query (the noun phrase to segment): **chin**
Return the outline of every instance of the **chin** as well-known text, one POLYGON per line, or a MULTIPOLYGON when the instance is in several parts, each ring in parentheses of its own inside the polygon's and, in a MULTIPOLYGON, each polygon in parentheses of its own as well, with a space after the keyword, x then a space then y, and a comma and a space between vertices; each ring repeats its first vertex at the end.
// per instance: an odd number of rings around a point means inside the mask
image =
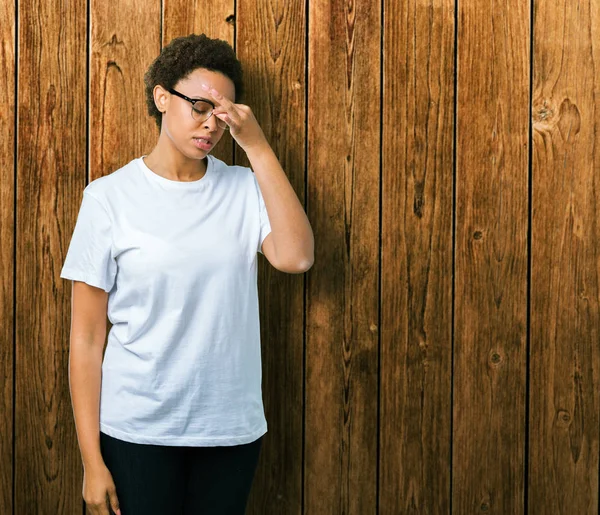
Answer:
MULTIPOLYGON (((180 146, 179 151, 189 159, 197 160, 201 160, 205 158, 208 154, 212 152, 212 148, 208 151, 196 148, 192 145, 191 150, 184 151, 180 146)), ((213 147, 214 149, 214 144, 213 147)))

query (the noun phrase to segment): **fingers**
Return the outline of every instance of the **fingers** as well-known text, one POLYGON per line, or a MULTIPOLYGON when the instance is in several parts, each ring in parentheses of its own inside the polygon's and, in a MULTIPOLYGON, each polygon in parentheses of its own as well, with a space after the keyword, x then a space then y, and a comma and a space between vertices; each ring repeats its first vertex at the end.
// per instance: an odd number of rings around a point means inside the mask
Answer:
POLYGON ((240 123, 240 119, 237 105, 231 100, 215 89, 210 87, 206 84, 202 84, 202 88, 206 91, 209 96, 221 104, 220 106, 214 109, 214 114, 231 126, 235 127, 239 127, 240 123), (224 116, 217 116, 219 115, 226 115, 224 116))
POLYGON ((95 502, 93 501, 86 502, 86 506, 87 512, 91 515, 121 515, 118 499, 114 490, 108 492, 104 500, 95 502))
POLYGON ((213 98, 219 102, 221 108, 228 111, 232 109, 235 109, 235 105, 233 101, 227 97, 223 95, 218 91, 216 89, 212 88, 206 84, 202 84, 202 88, 213 98))
POLYGON ((116 494, 116 490, 114 489, 110 489, 108 490, 109 502, 111 507, 113 511, 116 515, 121 515, 121 513, 119 507, 119 502, 116 494))
POLYGON ((95 502, 86 502, 86 512, 91 515, 113 515, 113 512, 109 510, 109 506, 108 499, 105 499, 102 503, 101 501, 95 502))
POLYGON ((231 127, 233 124, 231 118, 225 113, 214 113, 215 116, 224 121, 231 127))

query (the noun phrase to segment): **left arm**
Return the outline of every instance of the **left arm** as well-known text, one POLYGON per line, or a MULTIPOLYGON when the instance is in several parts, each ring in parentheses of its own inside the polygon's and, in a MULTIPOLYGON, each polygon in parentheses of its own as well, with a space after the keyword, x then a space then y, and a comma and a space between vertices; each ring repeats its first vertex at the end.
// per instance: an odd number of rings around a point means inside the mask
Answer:
POLYGON ((263 251, 266 257, 274 260, 273 266, 281 270, 286 271, 305 272, 311 267, 314 261, 314 238, 312 230, 304 209, 270 145, 265 139, 263 143, 245 149, 247 155, 259 185, 267 210, 272 231, 264 242, 265 250, 263 251), (269 257, 269 252, 266 248, 270 235, 273 255, 269 257))
POLYGON ((263 252, 273 266, 282 271, 292 273, 301 273, 307 271, 314 263, 314 237, 309 221, 296 194, 249 106, 235 103, 208 84, 203 84, 202 88, 221 105, 213 110, 214 115, 225 121, 229 125, 230 133, 247 155, 263 196, 272 230, 263 243, 263 252))

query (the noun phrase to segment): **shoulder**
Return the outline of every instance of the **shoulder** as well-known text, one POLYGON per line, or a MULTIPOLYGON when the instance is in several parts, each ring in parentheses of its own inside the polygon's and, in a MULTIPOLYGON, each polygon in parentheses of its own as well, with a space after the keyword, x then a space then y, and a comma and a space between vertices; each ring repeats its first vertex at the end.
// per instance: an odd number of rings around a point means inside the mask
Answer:
POLYGON ((107 201, 116 190, 122 190, 126 183, 131 181, 134 169, 137 165, 137 157, 118 169, 106 175, 97 178, 91 181, 84 189, 84 193, 96 199, 102 204, 106 206, 107 201))
POLYGON ((254 185, 255 178, 252 169, 249 167, 238 165, 228 165, 223 161, 209 154, 209 159, 212 159, 213 167, 214 172, 221 178, 228 182, 230 184, 252 186, 254 185))
POLYGON ((213 155, 209 154, 208 158, 212 160, 213 166, 215 171, 222 174, 236 175, 241 177, 242 176, 246 176, 250 173, 253 173, 251 168, 239 165, 230 165, 221 160, 213 155))

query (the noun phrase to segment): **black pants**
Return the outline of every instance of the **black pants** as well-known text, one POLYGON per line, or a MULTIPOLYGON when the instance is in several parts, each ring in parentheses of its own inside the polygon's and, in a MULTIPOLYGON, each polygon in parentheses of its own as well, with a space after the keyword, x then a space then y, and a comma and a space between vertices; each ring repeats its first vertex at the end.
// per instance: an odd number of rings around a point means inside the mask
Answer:
POLYGON ((248 444, 232 446, 206 447, 181 447, 133 443, 120 440, 100 432, 101 453, 114 481, 122 515, 243 515, 245 510, 260 452, 262 437, 248 444))

